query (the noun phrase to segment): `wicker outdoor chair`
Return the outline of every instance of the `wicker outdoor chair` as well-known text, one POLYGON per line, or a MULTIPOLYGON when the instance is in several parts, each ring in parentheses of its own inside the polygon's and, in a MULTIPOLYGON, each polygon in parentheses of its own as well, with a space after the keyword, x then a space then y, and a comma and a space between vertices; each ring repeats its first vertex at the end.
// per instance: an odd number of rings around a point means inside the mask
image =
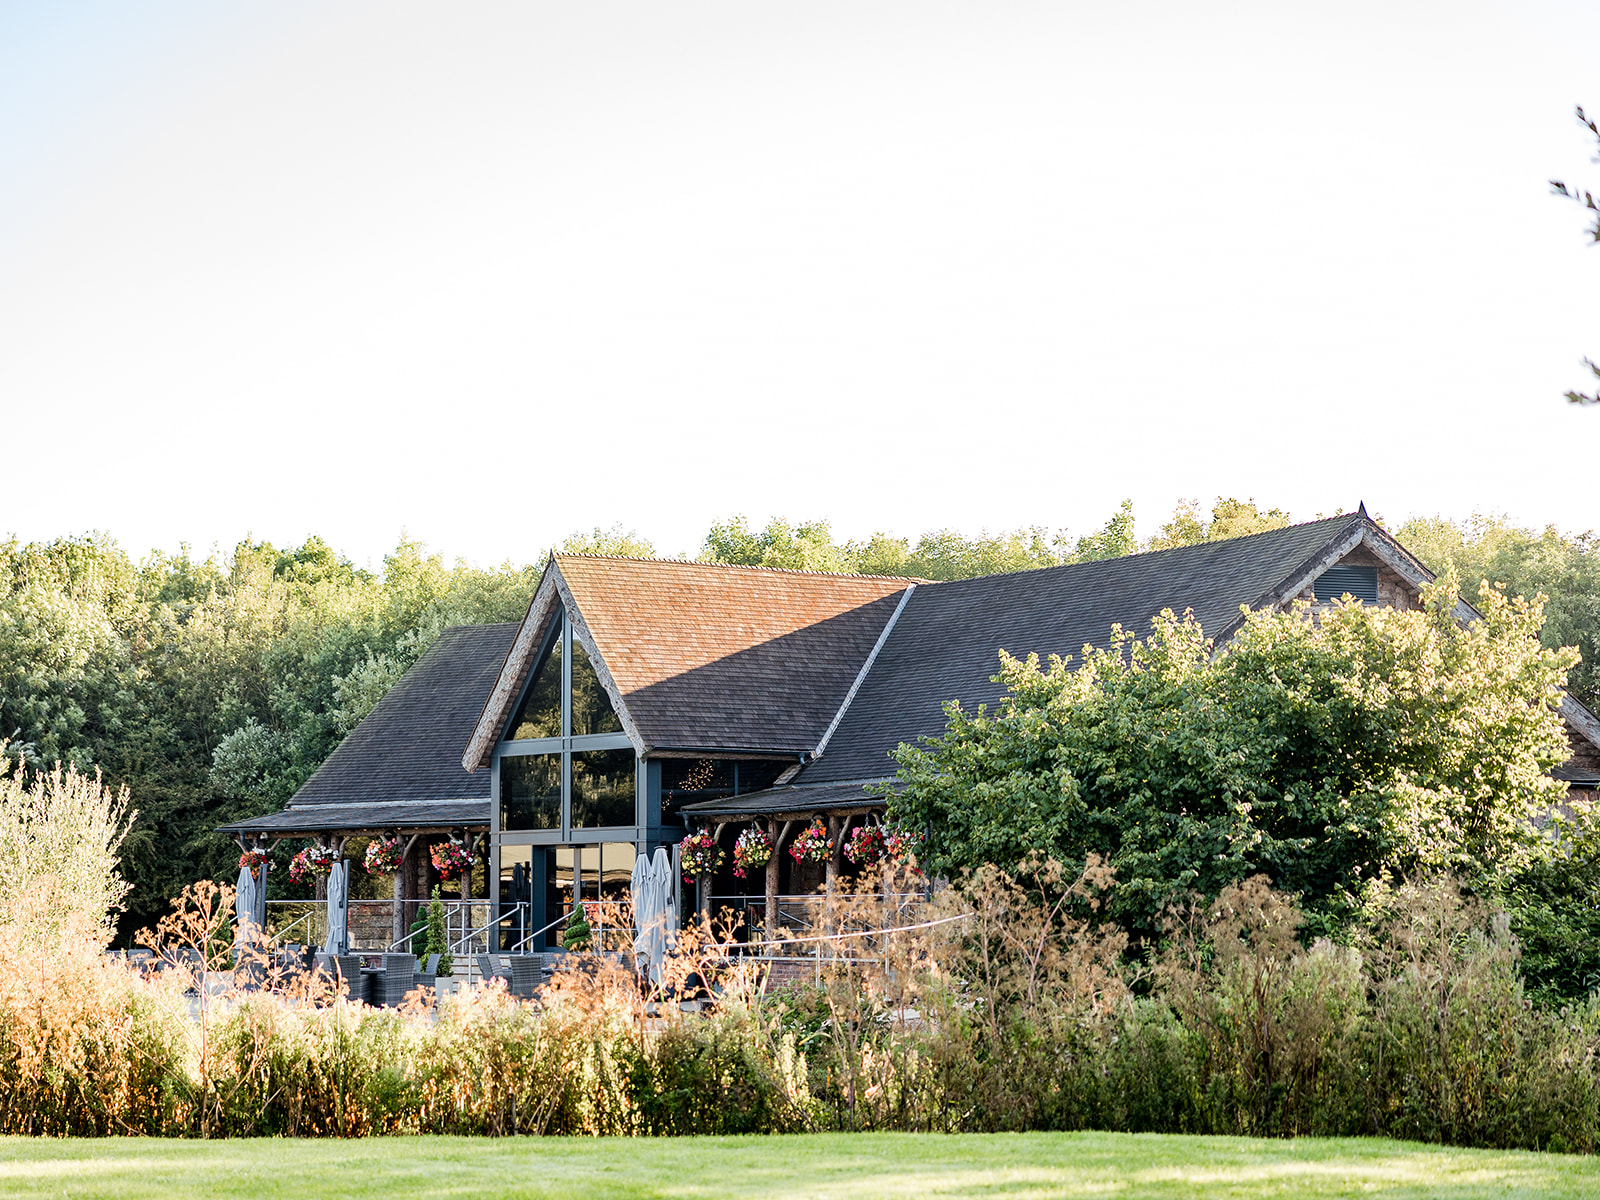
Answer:
POLYGON ((481 979, 486 983, 494 979, 501 979, 505 981, 509 990, 513 985, 513 978, 509 968, 501 966, 495 955, 489 954, 478 954, 476 958, 481 979))
POLYGON ((415 987, 416 956, 408 954, 385 954, 382 975, 382 995, 373 997, 373 1001, 393 1008, 402 1004, 406 995, 415 987))

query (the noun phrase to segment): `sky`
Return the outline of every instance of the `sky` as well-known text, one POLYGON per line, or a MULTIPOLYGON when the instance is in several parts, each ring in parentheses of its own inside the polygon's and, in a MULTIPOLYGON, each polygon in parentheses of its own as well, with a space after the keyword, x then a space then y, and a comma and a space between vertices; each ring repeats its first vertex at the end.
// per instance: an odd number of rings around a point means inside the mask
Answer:
POLYGON ((132 552, 321 537, 359 563, 377 563, 403 534, 480 565, 533 562, 570 532, 622 523, 669 553, 694 552, 713 520, 828 519, 838 537, 1049 526, 1087 534, 1129 497, 1148 536, 1182 498, 1251 497, 1305 519, 1366 505, 1387 520, 1485 511, 1577 532, 1600 526, 1593 469, 1600 415, 1562 400, 1600 349, 1600 249, 1585 244, 1583 213, 1549 195, 1549 178, 1600 188, 1600 166, 1572 108, 1600 109, 1600 4, 1551 0, 1346 3, 809 0, 805 3, 121 3, 0 3, 0 532, 31 541, 104 529, 132 552))

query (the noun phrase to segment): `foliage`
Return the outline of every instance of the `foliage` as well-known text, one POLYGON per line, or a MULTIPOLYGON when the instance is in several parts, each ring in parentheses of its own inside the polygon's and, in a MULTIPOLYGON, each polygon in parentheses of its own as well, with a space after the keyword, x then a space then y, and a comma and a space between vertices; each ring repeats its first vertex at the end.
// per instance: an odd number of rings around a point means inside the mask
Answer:
MULTIPOLYGON (((113 787, 127 786, 138 798, 142 818, 122 846, 123 870, 131 888, 121 934, 156 919, 169 898, 195 879, 230 875, 236 852, 215 826, 274 809, 289 797, 446 625, 518 619, 534 589, 539 568, 447 566, 416 543, 402 541, 377 574, 358 569, 316 537, 286 552, 265 543, 243 541, 229 555, 153 554, 136 564, 109 536, 98 534, 43 543, 0 542, 0 734, 17 731, 4 757, 36 767, 60 761, 84 771, 99 768, 113 787)), ((268 875, 275 894, 290 886, 286 870, 268 875)), ((288 868, 290 848, 277 851, 279 865, 288 868)))
MULTIPOLYGON (((1020 876, 983 867, 910 915, 897 901, 903 880, 872 875, 819 910, 810 926, 842 934, 811 984, 765 993, 749 961, 726 957, 732 944, 688 930, 665 964, 662 996, 641 996, 637 974, 608 955, 574 954, 534 1005, 514 1001, 498 983, 435 1005, 420 990, 399 1013, 350 1003, 320 980, 279 978, 276 992, 236 990, 207 966, 231 898, 208 884, 147 939, 173 967, 153 977, 130 971, 69 931, 48 953, 10 939, 28 920, 0 924, 0 1130, 39 1135, 129 1133, 208 1137, 354 1137, 377 1134, 726 1134, 821 1129, 962 1132, 1085 1128, 1304 1136, 1379 1134, 1488 1146, 1593 1151, 1600 1122, 1600 1002, 1556 1013, 1527 1004, 1506 922, 1442 877, 1403 883, 1385 893, 1350 948, 1300 945, 1296 904, 1257 877, 1167 912, 1168 941, 1149 972, 1130 968, 1124 932, 1104 920, 1117 884, 1099 860, 1074 875, 1052 860, 1034 860, 1020 876), (703 1013, 654 1002, 708 982, 714 999, 703 1013), (188 967, 176 950, 201 948, 188 967)), ((21 897, 22 906, 54 903, 46 890, 21 897)))
POLYGON ((427 933, 425 947, 418 953, 422 956, 440 955, 434 972, 440 976, 449 976, 454 972, 444 906, 437 884, 433 889, 426 911, 427 933))
POLYGON ((993 534, 985 531, 972 538, 949 529, 926 532, 915 542, 880 532, 865 541, 833 542, 828 521, 814 521, 793 525, 784 518, 773 518, 762 531, 753 530, 742 515, 712 526, 702 547, 702 561, 833 572, 875 574, 942 581, 1057 566, 1070 562, 1113 557, 1138 551, 1131 502, 1126 500, 1101 529, 1073 540, 1064 532, 1037 526, 993 534))
POLYGON ((558 548, 562 553, 585 554, 616 557, 647 558, 655 557, 654 543, 617 523, 607 530, 596 526, 590 533, 575 533, 566 538, 558 548))
MULTIPOLYGON (((1576 202, 1589 213, 1594 214, 1586 231, 1591 243, 1600 243, 1600 203, 1590 191, 1574 187, 1570 190, 1564 182, 1552 179, 1550 183, 1553 193, 1576 202)), ((1600 127, 1580 106, 1575 109, 1578 123, 1600 144, 1600 127)), ((1565 394, 1569 402, 1586 405, 1600 403, 1600 391, 1588 394, 1573 389, 1565 394)), ((1583 364, 1596 378, 1600 380, 1600 365, 1585 357, 1583 364)), ((1600 162, 1600 156, 1591 161, 1600 162)))
POLYGON ((1162 613, 1142 641, 1117 627, 1106 649, 1088 649, 1081 667, 1001 656, 1000 680, 1011 694, 993 713, 948 705, 945 736, 898 752, 905 792, 889 792, 890 814, 905 827, 930 830, 923 861, 931 873, 954 876, 987 863, 1015 864, 1034 848, 1065 862, 1103 855, 1122 881, 1111 911, 1129 930, 1146 939, 1158 932, 1161 912, 1184 892, 1215 896, 1225 887, 1261 872, 1305 898, 1315 929, 1331 929, 1383 880, 1421 868, 1451 869, 1482 885, 1538 855, 1529 820, 1563 799, 1566 788, 1546 773, 1569 754, 1557 708, 1573 654, 1539 647, 1540 606, 1481 589, 1483 619, 1463 628, 1450 616, 1454 580, 1426 589, 1426 612, 1340 604, 1313 623, 1298 611, 1252 613, 1225 652, 1216 655, 1195 621, 1162 613))
POLYGON ((568 951, 579 952, 588 950, 592 942, 592 929, 585 916, 583 905, 579 903, 574 905, 568 921, 561 934, 562 947, 568 951))
POLYGON ((1593 534, 1565 535, 1552 526, 1539 530, 1516 526, 1503 516, 1476 514, 1461 523, 1438 517, 1414 519, 1401 526, 1396 537, 1438 576, 1457 570, 1468 594, 1474 594, 1482 580, 1504 585, 1509 596, 1546 596, 1541 641, 1547 648, 1577 647, 1583 658, 1569 673, 1569 689, 1578 700, 1591 707, 1600 707, 1600 541, 1593 534))
POLYGON ((1202 518, 1197 500, 1181 500, 1172 517, 1149 542, 1148 549, 1159 550, 1249 535, 1285 527, 1291 523, 1289 514, 1279 509, 1259 510, 1253 498, 1242 502, 1233 498, 1225 499, 1219 496, 1215 501, 1209 524, 1202 518))
POLYGON ((109 941, 116 912, 121 911, 128 889, 118 872, 118 853, 137 814, 130 810, 127 788, 107 788, 98 772, 88 776, 69 766, 29 772, 16 761, 0 764, 0 920, 21 944, 43 946, 55 944, 70 923, 75 937, 98 950, 109 941), (37 897, 43 889, 50 897, 50 904, 24 903, 26 897, 37 897), (28 914, 29 925, 19 928, 23 913, 28 914))

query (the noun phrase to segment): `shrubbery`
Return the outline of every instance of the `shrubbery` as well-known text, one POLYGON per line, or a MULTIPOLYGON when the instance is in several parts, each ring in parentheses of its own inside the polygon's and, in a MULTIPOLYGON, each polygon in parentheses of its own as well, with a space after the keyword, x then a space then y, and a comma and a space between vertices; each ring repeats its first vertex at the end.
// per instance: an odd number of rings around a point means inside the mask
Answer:
POLYGON ((1303 913, 1259 875, 1165 910, 1161 933, 1135 958, 1113 914, 1117 880, 1094 856, 1077 876, 1044 859, 1015 876, 984 866, 908 916, 903 879, 839 895, 812 925, 842 936, 804 984, 775 989, 700 930, 686 930, 664 968, 676 996, 697 995, 708 980, 718 998, 708 1009, 646 1000, 632 971, 609 957, 576 953, 536 1005, 514 1001, 499 987, 464 993, 437 1010, 420 993, 400 1012, 352 1005, 312 978, 267 993, 223 990, 230 889, 194 884, 147 940, 175 965, 150 979, 103 955, 119 890, 113 869, 126 802, 70 770, 0 787, 0 815, 19 875, 0 890, 0 1132, 38 1135, 335 1136, 412 1133, 640 1135, 834 1129, 964 1130, 1097 1129, 1283 1136, 1377 1134, 1472 1145, 1594 1151, 1600 1122, 1600 999, 1553 1010, 1529 999, 1509 920, 1441 875, 1376 892, 1344 944, 1303 941, 1303 913))
MULTIPOLYGON (((493 988, 463 994, 441 1009, 377 1010, 308 992, 214 996, 204 1010, 181 970, 148 980, 103 959, 90 938, 46 956, 9 941, 0 950, 0 1132, 102 1134, 358 1136, 389 1133, 700 1134, 822 1129, 999 1130, 1083 1128, 1287 1136, 1377 1134, 1474 1145, 1593 1151, 1600 1119, 1600 1002, 1552 1012, 1528 1001, 1507 923, 1443 879, 1398 889, 1358 944, 1301 946, 1299 910, 1257 878, 1228 888, 1216 902, 1170 911, 1163 950, 1136 969, 1127 962, 1122 931, 1099 918, 1114 881, 1101 863, 1072 880, 1039 863, 1030 889, 991 869, 935 900, 943 924, 875 940, 861 958, 823 961, 819 980, 763 993, 747 970, 714 971, 705 953, 680 966, 716 979, 722 999, 705 1014, 665 1004, 649 1015, 631 972, 585 955, 533 1006, 493 988)), ((829 923, 843 931, 883 920, 881 896, 845 897, 829 923)))

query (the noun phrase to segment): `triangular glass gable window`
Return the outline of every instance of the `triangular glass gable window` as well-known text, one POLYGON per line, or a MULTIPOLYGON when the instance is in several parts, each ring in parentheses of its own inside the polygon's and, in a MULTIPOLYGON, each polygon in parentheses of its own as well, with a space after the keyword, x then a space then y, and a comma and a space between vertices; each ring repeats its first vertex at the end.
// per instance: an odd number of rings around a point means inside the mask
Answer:
POLYGON ((561 701, 562 647, 561 624, 558 620, 549 641, 549 645, 506 736, 512 740, 561 737, 561 701))
POLYGON ((624 730, 582 644, 574 636, 572 648, 572 735, 619 733, 624 730))

